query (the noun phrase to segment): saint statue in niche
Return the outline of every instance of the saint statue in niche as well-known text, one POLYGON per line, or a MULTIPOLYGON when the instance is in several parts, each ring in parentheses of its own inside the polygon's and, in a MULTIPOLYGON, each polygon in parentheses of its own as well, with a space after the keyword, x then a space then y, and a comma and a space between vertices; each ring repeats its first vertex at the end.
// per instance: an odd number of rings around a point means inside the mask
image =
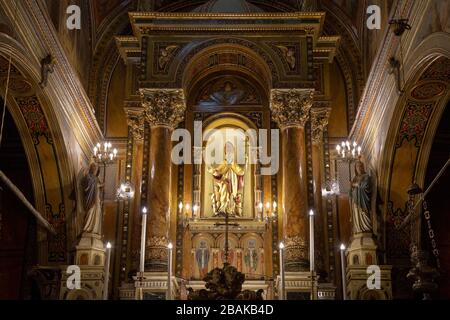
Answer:
POLYGON ((200 279, 203 279, 209 271, 208 268, 210 256, 210 252, 207 244, 206 241, 200 241, 199 248, 197 249, 195 254, 197 263, 199 269, 200 279))
POLYGON ((227 106, 239 104, 244 97, 246 93, 242 90, 235 88, 231 81, 225 81, 222 90, 212 93, 209 97, 205 97, 205 100, 201 101, 200 104, 206 106, 210 105, 217 106, 227 106))
POLYGON ((79 220, 82 226, 82 235, 91 235, 102 236, 102 207, 100 197, 100 191, 101 185, 98 177, 99 173, 99 169, 97 163, 91 163, 88 169, 84 168, 80 171, 78 178, 78 182, 77 205, 81 214, 79 220))
POLYGON ((225 146, 225 158, 222 164, 221 164, 215 168, 209 168, 208 171, 213 177, 213 188, 214 192, 211 195, 213 213, 216 216, 227 214, 233 217, 242 217, 243 209, 243 193, 245 169, 236 163, 236 153, 234 145, 230 142, 227 142, 225 146))
POLYGON ((368 233, 372 233, 373 230, 371 214, 371 200, 372 192, 371 177, 366 173, 364 165, 359 159, 355 165, 355 172, 356 174, 352 181, 350 193, 351 215, 353 231, 353 234, 368 233))

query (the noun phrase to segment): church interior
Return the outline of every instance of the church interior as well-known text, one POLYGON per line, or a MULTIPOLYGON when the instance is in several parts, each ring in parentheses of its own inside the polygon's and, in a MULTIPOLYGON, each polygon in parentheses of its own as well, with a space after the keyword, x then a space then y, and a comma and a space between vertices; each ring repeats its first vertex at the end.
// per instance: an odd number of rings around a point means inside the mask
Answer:
POLYGON ((450 183, 450 0, 25 0, 1 0, 0 11, 0 300, 450 300, 450 200, 446 183, 450 183))

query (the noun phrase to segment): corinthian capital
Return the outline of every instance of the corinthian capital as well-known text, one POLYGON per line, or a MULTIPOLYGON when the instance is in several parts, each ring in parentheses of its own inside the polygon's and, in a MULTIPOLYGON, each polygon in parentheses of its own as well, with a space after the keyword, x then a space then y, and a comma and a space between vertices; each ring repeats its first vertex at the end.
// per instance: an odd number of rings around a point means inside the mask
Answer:
POLYGON ((279 125, 281 129, 292 127, 303 127, 307 121, 309 116, 309 112, 312 106, 314 90, 310 89, 274 89, 271 93, 271 107, 273 120, 279 125))
POLYGON ((144 122, 145 124, 144 109, 141 107, 136 107, 126 106, 125 109, 127 120, 128 126, 131 128, 134 140, 137 141, 142 141, 144 137, 144 122))
POLYGON ((140 92, 142 101, 145 111, 145 117, 152 127, 163 126, 172 129, 176 128, 179 123, 183 121, 186 108, 184 93, 182 89, 141 89, 140 92))
POLYGON ((318 144, 322 143, 323 139, 323 132, 324 130, 328 124, 329 120, 329 116, 331 112, 331 108, 327 107, 321 107, 319 108, 315 108, 311 109, 311 122, 312 138, 312 142, 318 144))

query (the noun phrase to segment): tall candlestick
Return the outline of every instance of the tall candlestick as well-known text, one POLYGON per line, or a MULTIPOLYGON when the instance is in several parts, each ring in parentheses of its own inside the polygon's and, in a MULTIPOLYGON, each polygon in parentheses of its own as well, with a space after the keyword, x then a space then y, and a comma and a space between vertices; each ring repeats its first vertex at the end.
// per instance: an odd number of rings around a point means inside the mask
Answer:
POLYGON ((147 209, 145 206, 142 210, 143 215, 142 216, 141 236, 141 244, 140 263, 140 271, 142 277, 145 270, 145 253, 146 235, 147 215, 147 209))
POLYGON ((112 245, 108 242, 106 247, 107 255, 105 267, 105 275, 103 293, 103 300, 108 300, 109 286, 109 276, 110 270, 111 252, 112 245))
POLYGON ((173 245, 174 244, 170 243, 168 245, 168 284, 167 289, 168 287, 167 296, 167 300, 172 300, 172 281, 171 283, 172 277, 172 255, 173 245))
POLYGON ((284 261, 284 249, 285 247, 283 243, 281 242, 279 245, 279 252, 280 258, 279 256, 280 264, 280 282, 279 291, 280 291, 278 295, 279 296, 279 300, 285 300, 285 280, 284 261))
POLYGON ((310 271, 313 272, 314 272, 315 268, 315 262, 314 235, 314 211, 312 210, 310 210, 309 215, 310 235, 310 271))
POLYGON ((263 210, 264 207, 262 202, 259 202, 258 207, 258 211, 259 217, 262 221, 264 217, 263 210))
POLYGON ((343 300, 347 300, 346 287, 346 278, 345 259, 345 250, 346 248, 344 244, 341 244, 340 248, 341 258, 342 284, 342 288, 343 300))

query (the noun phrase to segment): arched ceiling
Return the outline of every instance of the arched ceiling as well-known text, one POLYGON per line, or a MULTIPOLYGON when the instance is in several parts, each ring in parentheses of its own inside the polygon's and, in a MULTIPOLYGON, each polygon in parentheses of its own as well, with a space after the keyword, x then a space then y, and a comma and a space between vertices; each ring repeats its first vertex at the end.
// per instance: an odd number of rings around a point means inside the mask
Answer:
POLYGON ((131 2, 128 0, 95 0, 90 2, 92 3, 93 18, 95 25, 97 28, 101 25, 105 18, 107 18, 112 12, 116 11, 119 7, 128 5, 131 2))

